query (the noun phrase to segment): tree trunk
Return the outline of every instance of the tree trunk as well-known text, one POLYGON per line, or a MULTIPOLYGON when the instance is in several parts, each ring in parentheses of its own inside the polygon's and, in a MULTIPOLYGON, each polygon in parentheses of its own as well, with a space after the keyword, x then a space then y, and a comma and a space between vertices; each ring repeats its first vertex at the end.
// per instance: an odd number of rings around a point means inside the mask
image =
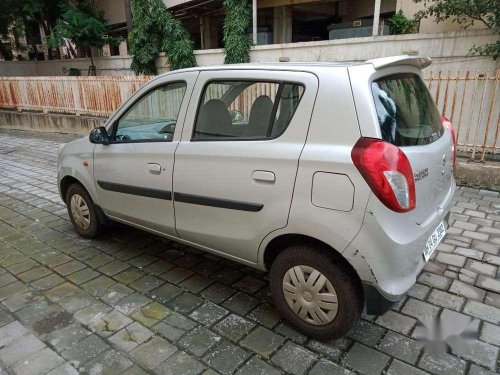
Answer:
POLYGON ((89 56, 91 61, 91 64, 89 68, 88 75, 91 76, 96 76, 96 68, 93 61, 92 50, 92 46, 88 47, 89 56))

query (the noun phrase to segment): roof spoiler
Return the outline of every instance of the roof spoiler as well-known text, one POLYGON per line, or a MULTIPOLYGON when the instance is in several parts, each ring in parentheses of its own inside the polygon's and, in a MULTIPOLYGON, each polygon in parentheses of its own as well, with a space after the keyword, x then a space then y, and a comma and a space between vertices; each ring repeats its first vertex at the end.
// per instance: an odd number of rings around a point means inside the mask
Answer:
POLYGON ((420 69, 424 69, 433 63, 429 57, 419 56, 399 55, 401 56, 395 56, 379 58, 367 60, 366 63, 371 63, 376 70, 381 68, 399 65, 409 65, 414 66, 420 69))

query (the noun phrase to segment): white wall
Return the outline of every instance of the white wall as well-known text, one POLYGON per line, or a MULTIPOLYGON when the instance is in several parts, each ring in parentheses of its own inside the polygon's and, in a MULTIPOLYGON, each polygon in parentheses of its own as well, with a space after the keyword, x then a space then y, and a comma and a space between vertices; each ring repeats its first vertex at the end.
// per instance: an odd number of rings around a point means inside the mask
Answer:
MULTIPOLYGON (((434 17, 425 18, 420 21, 419 33, 433 33, 453 31, 457 31, 462 30, 462 27, 451 19, 437 23, 434 17)), ((398 3, 398 10, 401 9, 405 15, 409 18, 414 17, 417 12, 425 9, 424 2, 417 3, 413 0, 400 0, 398 3)), ((475 24, 469 27, 468 30, 481 29, 485 29, 486 26, 480 22, 475 22, 475 24)))
MULTIPOLYGON (((416 34, 345 39, 340 40, 269 45, 253 47, 251 53, 251 62, 277 62, 282 58, 287 58, 291 61, 362 61, 373 58, 411 53, 427 56, 433 58, 433 65, 427 70, 438 71, 479 71, 493 73, 500 67, 500 60, 495 61, 490 57, 483 57, 479 56, 467 57, 468 50, 475 44, 479 45, 496 41, 498 36, 489 30, 471 30, 467 31, 432 34, 416 34)), ((72 67, 81 69, 83 76, 87 74, 89 59, 81 59, 44 61, 34 62, 0 62, 0 76, 61 75, 67 75, 67 70, 72 67)), ((131 57, 114 56, 95 58, 98 75, 129 75, 133 74, 130 70, 131 57)), ((222 64, 224 60, 224 55, 221 49, 195 51, 196 62, 200 66, 222 64)), ((167 59, 163 56, 157 60, 158 71, 162 73, 168 71, 167 59)))

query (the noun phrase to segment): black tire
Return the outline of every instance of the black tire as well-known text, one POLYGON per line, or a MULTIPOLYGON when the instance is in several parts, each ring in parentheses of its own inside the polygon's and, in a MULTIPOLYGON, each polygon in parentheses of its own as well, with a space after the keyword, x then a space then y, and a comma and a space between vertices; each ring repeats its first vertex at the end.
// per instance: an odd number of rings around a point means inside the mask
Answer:
POLYGON ((67 191, 66 196, 66 203, 69 216, 77 234, 85 238, 94 238, 98 236, 102 231, 103 226, 98 217, 96 208, 90 196, 84 187, 79 184, 75 183, 70 186, 67 191), (90 223, 88 227, 84 227, 78 223, 73 214, 71 206, 72 198, 76 195, 80 196, 83 200, 88 208, 89 218, 90 223))
POLYGON ((329 249, 317 249, 312 246, 304 245, 294 245, 281 252, 273 262, 270 273, 270 288, 277 308, 285 318, 299 331, 310 337, 321 340, 332 339, 344 336, 360 318, 364 305, 362 289, 358 278, 352 270, 342 264, 342 262, 336 261, 334 256, 328 254, 329 249), (311 324, 299 317, 290 307, 285 298, 283 290, 283 282, 285 275, 291 268, 300 265, 311 267, 322 273, 335 289, 338 301, 338 309, 336 315, 330 323, 322 325, 311 324))

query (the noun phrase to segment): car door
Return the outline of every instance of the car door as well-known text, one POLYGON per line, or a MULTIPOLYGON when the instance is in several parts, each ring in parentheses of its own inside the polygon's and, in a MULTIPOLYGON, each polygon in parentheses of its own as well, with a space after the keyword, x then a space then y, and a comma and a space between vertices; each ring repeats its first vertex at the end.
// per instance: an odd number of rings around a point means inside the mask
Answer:
POLYGON ((316 76, 306 72, 243 70, 227 70, 223 71, 204 71, 200 73, 193 94, 195 110, 189 111, 175 158, 174 183, 174 199, 177 233, 184 240, 193 242, 215 252, 251 263, 257 262, 258 247, 263 238, 272 231, 286 226, 300 154, 305 142, 318 84, 316 76))
POLYGON ((170 235, 175 236, 173 203, 172 198, 172 176, 175 150, 178 144, 189 98, 198 72, 189 72, 180 74, 172 74, 155 81, 139 91, 115 116, 108 129, 111 139, 110 145, 96 145, 94 151, 94 177, 101 207, 107 215, 122 221, 170 235))

